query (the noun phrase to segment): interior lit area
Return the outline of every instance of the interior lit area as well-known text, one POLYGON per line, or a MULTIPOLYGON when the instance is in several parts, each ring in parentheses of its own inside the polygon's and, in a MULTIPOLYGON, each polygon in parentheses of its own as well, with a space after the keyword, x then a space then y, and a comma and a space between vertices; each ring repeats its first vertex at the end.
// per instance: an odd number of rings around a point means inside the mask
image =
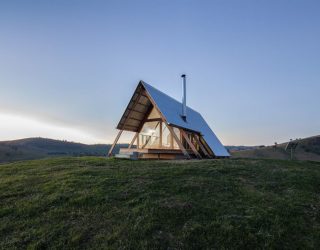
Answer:
MULTIPOLYGON (((157 149, 161 148, 170 149, 179 149, 178 145, 174 139, 169 129, 166 125, 162 120, 157 110, 153 108, 143 126, 139 134, 137 142, 137 148, 144 149, 157 149)), ((172 128, 173 131, 177 136, 180 140, 180 132, 178 128, 172 128)))

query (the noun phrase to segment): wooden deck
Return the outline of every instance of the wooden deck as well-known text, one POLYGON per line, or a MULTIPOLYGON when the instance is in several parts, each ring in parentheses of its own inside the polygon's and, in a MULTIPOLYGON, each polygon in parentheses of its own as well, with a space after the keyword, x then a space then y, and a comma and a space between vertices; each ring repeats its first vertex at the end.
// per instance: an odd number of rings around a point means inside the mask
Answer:
MULTIPOLYGON (((138 153, 140 159, 182 159, 186 158, 182 151, 183 150, 175 149, 147 149, 127 148, 121 148, 119 154, 123 154, 138 153)), ((190 155, 194 155, 193 154, 192 150, 187 150, 190 155)))

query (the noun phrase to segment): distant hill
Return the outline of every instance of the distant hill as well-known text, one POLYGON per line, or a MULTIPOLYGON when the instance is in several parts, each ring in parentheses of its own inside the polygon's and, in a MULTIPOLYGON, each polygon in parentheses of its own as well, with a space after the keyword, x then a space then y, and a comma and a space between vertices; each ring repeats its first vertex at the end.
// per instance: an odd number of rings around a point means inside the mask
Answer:
MULTIPOLYGON (((110 144, 100 144, 90 145, 79 143, 36 137, 38 138, 30 138, 8 141, 0 141, 0 163, 44 158, 62 156, 106 156, 107 153, 111 146, 110 144)), ((285 147, 287 143, 277 144, 277 147, 271 146, 225 146, 231 153, 232 157, 237 158, 255 158, 278 159, 290 159, 290 152, 285 152, 285 147)), ((309 160, 320 161, 320 136, 316 136, 298 140, 299 144, 294 155, 296 160, 309 160)), ((120 147, 127 147, 129 144, 118 144, 115 148, 115 152, 118 152, 120 147)))
POLYGON ((225 146, 225 147, 228 151, 233 152, 247 150, 255 149, 259 147, 260 146, 246 146, 240 145, 242 146, 225 146))
MULTIPOLYGON (((9 162, 21 160, 37 159, 49 157, 64 156, 105 156, 111 145, 107 144, 103 144, 89 145, 78 143, 66 141, 56 140, 44 138, 29 138, 20 140, 4 141, 0 142, 0 162, 9 162)), ((115 151, 118 151, 120 147, 124 147, 128 145, 126 144, 116 145, 115 151)))
MULTIPOLYGON (((280 144, 276 146, 270 146, 262 147, 264 146, 257 147, 253 149, 238 151, 231 151, 232 157, 239 158, 254 158, 277 159, 290 159, 290 150, 286 151, 285 148, 288 142, 280 144)), ((298 145, 294 153, 294 159, 301 160, 307 160, 320 161, 320 136, 315 136, 297 140, 298 145)))

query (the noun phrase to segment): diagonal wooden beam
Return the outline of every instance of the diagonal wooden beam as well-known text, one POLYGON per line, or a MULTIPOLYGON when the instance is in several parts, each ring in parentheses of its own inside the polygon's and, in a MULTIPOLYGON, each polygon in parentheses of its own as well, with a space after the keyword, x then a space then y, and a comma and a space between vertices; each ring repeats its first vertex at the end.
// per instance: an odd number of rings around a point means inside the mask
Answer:
POLYGON ((134 143, 137 138, 139 134, 140 133, 136 132, 131 142, 128 147, 130 149, 134 143))
POLYGON ((206 142, 202 136, 199 136, 199 139, 202 144, 205 148, 211 157, 211 158, 215 158, 215 156, 213 152, 209 146, 208 146, 206 142))
POLYGON ((180 129, 180 131, 182 135, 187 142, 190 147, 195 155, 196 155, 196 157, 200 159, 202 158, 200 154, 195 147, 188 137, 184 130, 182 129, 180 129))
POLYGON ((173 138, 174 138, 178 145, 181 150, 186 158, 189 159, 191 158, 187 151, 186 150, 177 136, 173 130, 173 128, 171 126, 170 127, 166 121, 166 125, 170 132, 173 138))
POLYGON ((112 156, 112 152, 121 135, 123 131, 124 130, 120 130, 117 135, 114 142, 111 147, 108 153, 108 157, 112 156))
POLYGON ((194 134, 194 138, 196 142, 199 146, 202 151, 207 157, 212 158, 211 156, 207 151, 204 146, 198 138, 198 135, 194 134))

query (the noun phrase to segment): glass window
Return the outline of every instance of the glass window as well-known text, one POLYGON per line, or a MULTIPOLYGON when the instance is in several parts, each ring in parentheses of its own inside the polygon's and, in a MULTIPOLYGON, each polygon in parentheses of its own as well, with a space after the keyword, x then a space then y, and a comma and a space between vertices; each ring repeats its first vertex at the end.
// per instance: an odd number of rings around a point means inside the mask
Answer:
POLYGON ((162 147, 165 148, 171 148, 171 140, 172 142, 171 134, 165 123, 162 123, 162 147))
MULTIPOLYGON (((178 128, 174 127, 173 126, 173 130, 179 140, 181 141, 181 139, 180 130, 178 128)), ((176 140, 173 140, 173 148, 176 149, 180 149, 178 144, 177 144, 176 140)))
MULTIPOLYGON (((156 149, 160 148, 171 149, 180 149, 176 141, 172 136, 170 131, 164 122, 160 121, 148 121, 144 123, 144 124, 139 135, 139 148, 152 149, 150 148, 156 149), (160 129, 162 130, 160 134, 160 129)), ((160 115, 154 107, 148 117, 150 119, 160 118, 160 115)), ((180 132, 178 128, 172 127, 173 130, 181 142, 181 137, 180 132)))
POLYGON ((160 122, 156 121, 154 122, 146 122, 143 126, 141 131, 139 135, 139 148, 159 148, 160 140, 160 122))

